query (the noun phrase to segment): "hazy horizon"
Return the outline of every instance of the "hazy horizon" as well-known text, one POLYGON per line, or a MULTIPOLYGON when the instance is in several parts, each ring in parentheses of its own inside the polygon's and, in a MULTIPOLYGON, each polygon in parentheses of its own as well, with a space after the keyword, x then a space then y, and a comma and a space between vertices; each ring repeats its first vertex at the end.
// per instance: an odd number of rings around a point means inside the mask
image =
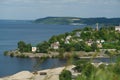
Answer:
MULTIPOLYGON (((12 20, 15 21, 33 21, 39 19, 50 17, 60 17, 58 16, 47 16, 45 17, 33 19, 0 19, 1 20, 9 20, 7 21, 11 20, 12 22, 12 20)), ((111 18, 107 17, 75 17, 77 18, 105 18, 109 19, 116 18, 120 18, 120 17, 109 17, 111 18)), ((62 17, 73 17, 75 16, 59 16, 62 17)))
POLYGON ((48 16, 55 17, 72 17, 89 18, 99 17, 114 18, 120 18, 120 9, 119 11, 120 4, 120 0, 59 0, 61 1, 57 0, 1 0, 0 3, 0 19, 9 20, 34 20, 39 18, 50 17, 48 16))

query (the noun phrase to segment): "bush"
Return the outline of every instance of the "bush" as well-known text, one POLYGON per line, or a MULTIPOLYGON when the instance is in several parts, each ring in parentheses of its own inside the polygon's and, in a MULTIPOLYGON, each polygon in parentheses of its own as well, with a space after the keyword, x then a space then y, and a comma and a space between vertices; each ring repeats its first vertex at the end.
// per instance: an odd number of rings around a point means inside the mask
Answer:
POLYGON ((10 57, 14 57, 14 54, 12 53, 11 52, 10 57))
POLYGON ((100 66, 99 64, 99 68, 104 70, 106 67, 106 65, 105 64, 101 64, 100 66))
POLYGON ((114 65, 114 71, 115 73, 120 75, 120 63, 118 63, 114 65))
POLYGON ((96 70, 95 65, 94 67, 91 63, 87 63, 84 68, 82 73, 86 76, 89 77, 93 72, 94 74, 96 70))
POLYGON ((4 56, 7 56, 8 55, 8 51, 4 51, 4 56))
POLYGON ((79 60, 77 61, 73 64, 77 67, 73 68, 78 72, 82 72, 84 69, 87 63, 87 61, 85 60, 79 60))
POLYGON ((72 80, 72 76, 71 72, 67 70, 63 70, 59 76, 59 80, 72 80))

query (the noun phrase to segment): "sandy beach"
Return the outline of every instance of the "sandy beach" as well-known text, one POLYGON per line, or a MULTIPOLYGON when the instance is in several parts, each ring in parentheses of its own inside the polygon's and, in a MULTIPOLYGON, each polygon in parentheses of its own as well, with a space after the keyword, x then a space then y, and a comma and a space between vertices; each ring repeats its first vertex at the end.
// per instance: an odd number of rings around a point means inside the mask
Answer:
POLYGON ((75 66, 73 65, 65 67, 60 67, 56 68, 43 70, 35 72, 23 71, 17 73, 13 75, 2 78, 0 78, 0 80, 59 80, 59 74, 63 71, 61 70, 67 69, 65 70, 70 70, 73 74, 74 72, 73 73, 72 68, 75 66))

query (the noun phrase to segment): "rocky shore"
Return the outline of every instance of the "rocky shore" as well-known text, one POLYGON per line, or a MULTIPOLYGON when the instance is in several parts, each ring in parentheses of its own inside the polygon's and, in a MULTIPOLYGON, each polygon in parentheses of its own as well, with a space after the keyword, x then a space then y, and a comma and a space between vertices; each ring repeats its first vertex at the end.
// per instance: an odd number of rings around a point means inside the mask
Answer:
POLYGON ((2 78, 0 78, 0 80, 59 80, 59 74, 63 71, 61 70, 67 69, 65 70, 70 70, 71 71, 73 75, 78 75, 72 71, 72 69, 74 66, 73 64, 72 66, 62 67, 60 67, 52 69, 48 69, 34 72, 24 71, 19 72, 13 75, 2 78))

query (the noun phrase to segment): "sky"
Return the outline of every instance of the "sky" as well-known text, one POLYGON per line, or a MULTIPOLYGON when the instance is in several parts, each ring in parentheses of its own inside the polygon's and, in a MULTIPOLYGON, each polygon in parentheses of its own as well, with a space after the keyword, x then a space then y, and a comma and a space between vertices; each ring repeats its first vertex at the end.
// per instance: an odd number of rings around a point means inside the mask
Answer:
POLYGON ((47 16, 60 17, 80 17, 84 18, 97 17, 101 17, 114 18, 119 17, 120 19, 120 0, 0 0, 0 19, 4 19, 21 20, 34 20, 40 18, 49 17, 47 16))

